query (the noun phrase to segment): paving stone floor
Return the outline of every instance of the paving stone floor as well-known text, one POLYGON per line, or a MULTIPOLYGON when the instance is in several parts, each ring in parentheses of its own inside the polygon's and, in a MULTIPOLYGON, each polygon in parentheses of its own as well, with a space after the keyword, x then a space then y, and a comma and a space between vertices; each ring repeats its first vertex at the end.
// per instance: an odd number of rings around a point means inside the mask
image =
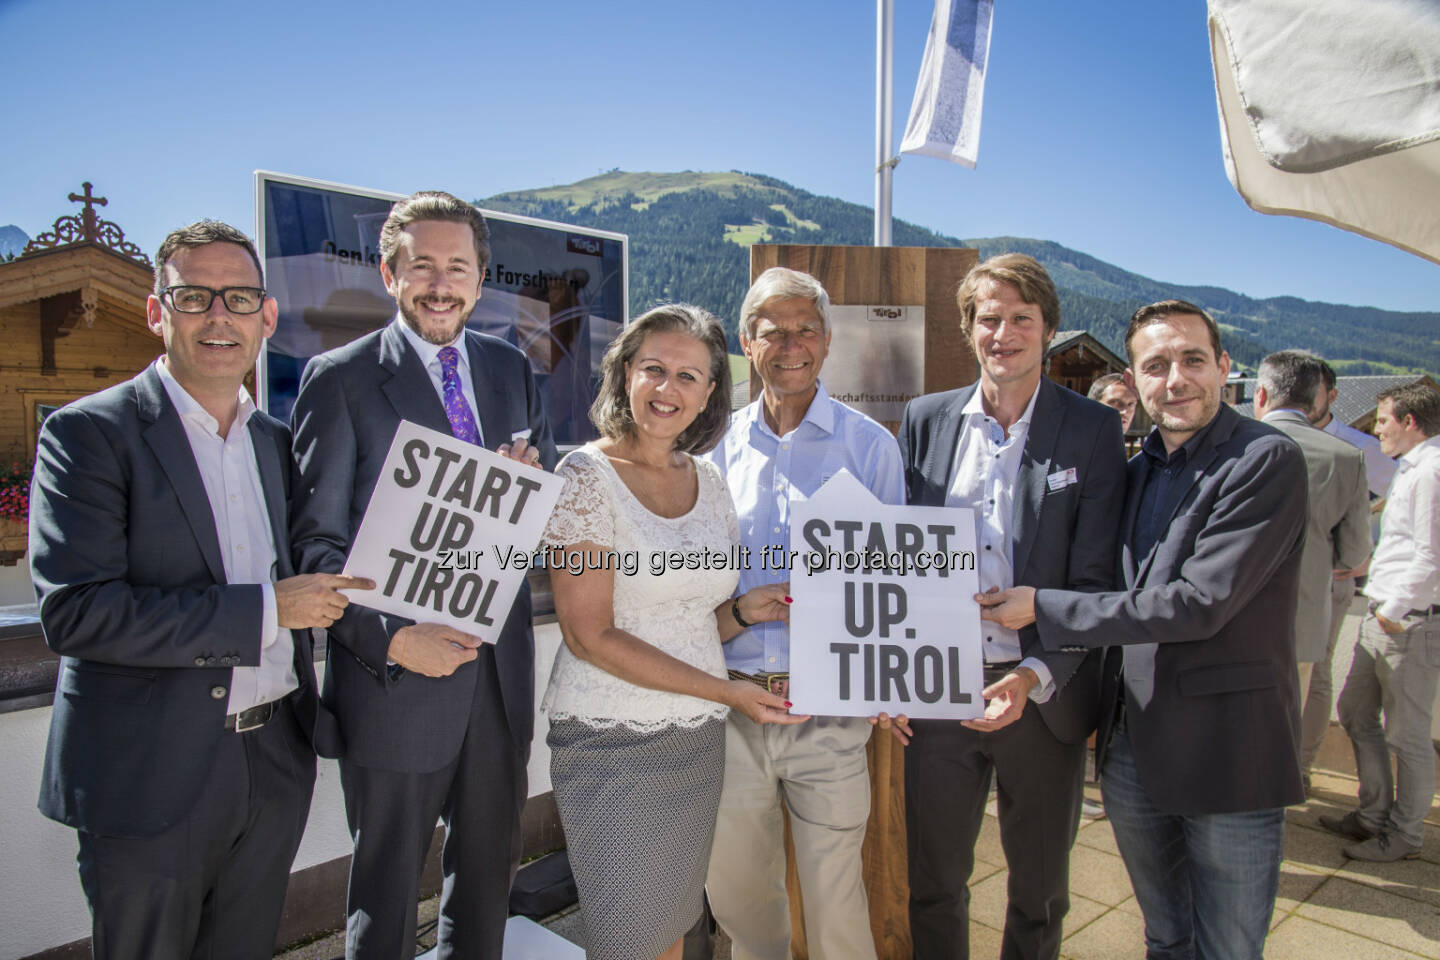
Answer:
MULTIPOLYGON (((1316 818, 1323 813, 1342 813, 1354 806, 1357 786, 1349 740, 1333 723, 1316 764, 1309 802, 1289 809, 1279 893, 1265 954, 1267 960, 1407 960, 1440 958, 1440 802, 1431 809, 1420 859, 1388 864, 1368 864, 1348 860, 1339 852, 1343 841, 1320 828, 1316 818)), ((1140 960, 1144 956, 1143 923, 1108 820, 1083 821, 1071 859, 1071 906, 1061 950, 1063 960, 1140 960)), ((971 952, 976 958, 998 957, 1005 904, 1006 869, 992 803, 978 842, 972 888, 971 952)), ((332 960, 343 956, 343 932, 276 956, 289 960, 332 960)), ((583 942, 579 913, 573 909, 546 921, 548 927, 575 943, 583 942)), ((1350 662, 1348 650, 1334 664, 1335 690, 1340 690, 1350 662)), ((715 960, 730 960, 730 941, 721 933, 715 939, 715 960)), ((437 914, 436 898, 420 904, 422 926, 437 914)), ((1099 800, 1099 785, 1086 784, 1087 797, 1099 800)), ((1354 637, 1353 622, 1342 636, 1354 637)))
MULTIPOLYGON (((1427 819, 1421 859, 1389 864, 1367 864, 1347 860, 1340 852, 1342 841, 1318 827, 1320 813, 1340 813, 1352 807, 1357 788, 1348 741, 1339 727, 1332 727, 1315 773, 1311 800, 1289 810, 1279 895, 1265 954, 1268 960, 1403 960, 1440 957, 1440 803, 1427 819)), ((1083 821, 1071 861, 1072 904, 1061 953, 1064 960, 1120 960, 1144 958, 1143 923, 1108 820, 1083 821)), ((998 957, 1005 905, 1006 870, 992 805, 978 842, 972 888, 971 949, 976 958, 998 957)), ((329 960, 343 956, 343 934, 336 934, 279 956, 287 960, 329 960)), ((574 943, 583 941, 579 914, 574 909, 547 921, 546 925, 574 943)), ((716 938, 715 960, 730 960, 729 942, 722 934, 716 938)), ((422 925, 436 916, 436 899, 420 904, 422 925)), ((1086 795, 1098 800, 1098 786, 1090 784, 1086 795)))

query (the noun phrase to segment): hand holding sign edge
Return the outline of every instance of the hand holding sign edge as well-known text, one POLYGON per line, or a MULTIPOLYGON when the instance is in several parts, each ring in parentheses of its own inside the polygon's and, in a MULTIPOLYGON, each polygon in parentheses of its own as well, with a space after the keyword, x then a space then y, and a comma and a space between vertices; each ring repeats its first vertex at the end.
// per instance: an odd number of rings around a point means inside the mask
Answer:
POLYGON ((389 659, 410 671, 432 677, 443 677, 451 675, 463 664, 476 658, 481 639, 444 624, 434 623, 421 623, 399 628, 391 639, 388 653, 389 659))

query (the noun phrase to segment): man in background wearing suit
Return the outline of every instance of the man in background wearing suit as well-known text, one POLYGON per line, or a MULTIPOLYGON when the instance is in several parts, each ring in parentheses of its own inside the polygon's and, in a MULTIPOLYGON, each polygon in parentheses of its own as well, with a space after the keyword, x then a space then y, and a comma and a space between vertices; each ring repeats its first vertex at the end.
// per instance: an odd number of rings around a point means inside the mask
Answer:
MULTIPOLYGON (((1310 675, 1308 687, 1302 685, 1302 727, 1301 766, 1309 793, 1309 772, 1329 727, 1334 708, 1333 659, 1341 628, 1366 568, 1363 564, 1356 568, 1336 571, 1331 590, 1330 630, 1324 654, 1310 675)), ((1378 507, 1396 471, 1396 461, 1385 454, 1375 436, 1356 429, 1343 422, 1330 411, 1338 396, 1337 379, 1334 369, 1323 360, 1319 360, 1325 385, 1316 393, 1316 402, 1309 415, 1312 425, 1358 449, 1364 457, 1366 477, 1371 503, 1378 507)))
POLYGON ((95 957, 250 958, 272 955, 291 864, 306 822, 315 774, 314 732, 319 718, 309 627, 331 625, 348 603, 337 588, 374 586, 367 580, 327 575, 292 576, 286 513, 290 442, 287 427, 257 410, 241 383, 276 324, 277 304, 265 294, 258 257, 248 238, 229 225, 206 220, 170 233, 156 255, 156 289, 147 302, 147 324, 165 343, 165 354, 134 379, 56 410, 40 431, 30 510, 31 565, 46 642, 62 656, 41 788, 40 810, 79 832, 79 875, 93 914, 92 949, 95 957))
MULTIPOLYGON (((336 714, 345 743, 339 766, 354 849, 348 894, 347 957, 391 959, 413 953, 420 874, 438 817, 447 825, 441 860, 444 879, 438 931, 439 956, 500 958, 510 885, 520 853, 519 819, 527 794, 526 766, 533 729, 534 654, 528 589, 522 588, 495 645, 438 623, 417 623, 356 605, 333 628, 323 698, 336 714)), ((381 274, 399 309, 387 327, 313 359, 305 371, 292 415, 298 471, 293 528, 297 565, 306 570, 342 570, 398 425, 405 419, 530 463, 552 468, 556 450, 526 355, 502 340, 465 329, 489 261, 488 228, 476 208, 444 192, 420 192, 394 205, 380 233, 381 274)))
MULTIPOLYGON (((1313 426, 1307 417, 1325 384, 1319 360, 1305 351, 1285 350, 1266 356, 1259 367, 1254 406, 1256 415, 1297 442, 1305 458, 1308 480, 1308 516, 1295 628, 1296 652, 1300 692, 1309 689, 1315 663, 1326 661, 1327 643, 1338 626, 1332 627, 1332 590, 1337 573, 1347 573, 1365 563, 1371 552, 1370 523, 1365 461, 1360 449, 1313 426)), ((1310 763, 1315 752, 1305 757, 1302 722, 1302 776, 1308 793, 1310 763)))
POLYGON ((1298 763, 1298 705, 1293 630, 1306 516, 1305 462, 1299 448, 1275 428, 1241 416, 1220 400, 1229 366, 1214 320, 1196 305, 1172 299, 1142 307, 1132 316, 1125 340, 1131 381, 1155 427, 1129 465, 1125 507, 1120 516, 1120 592, 1090 593, 1020 587, 981 599, 986 618, 1014 628, 1034 622, 1046 650, 1109 647, 1102 673, 1102 719, 1097 742, 1104 804, 1145 919, 1147 957, 1260 960, 1277 890, 1286 806, 1303 799, 1298 763))
MULTIPOLYGON (((1119 417, 1114 411, 1059 386, 1043 376, 1046 346, 1060 325, 1059 299, 1045 268, 1028 256, 1008 253, 973 268, 957 292, 963 329, 981 366, 978 385, 915 399, 906 409, 899 434, 909 504, 973 508, 981 590, 1027 584, 1090 591, 1114 587, 1116 528, 1123 493, 1124 455, 1119 417)), ((1043 652, 1033 628, 1017 631, 982 623, 986 714, 976 721, 911 721, 913 735, 905 765, 911 928, 916 958, 968 957, 968 884, 992 775, 998 780, 999 827, 1010 873, 1002 958, 1056 958, 1068 899, 1068 859, 1080 815, 1086 739, 1096 723, 1098 654, 1043 652)))

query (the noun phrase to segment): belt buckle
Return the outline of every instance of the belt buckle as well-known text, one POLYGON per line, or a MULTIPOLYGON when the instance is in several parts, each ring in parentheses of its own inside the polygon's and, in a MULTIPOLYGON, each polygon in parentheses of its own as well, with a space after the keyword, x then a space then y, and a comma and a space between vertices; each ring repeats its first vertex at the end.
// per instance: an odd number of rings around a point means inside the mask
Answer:
POLYGON ((274 713, 276 701, 272 701, 241 711, 236 717, 235 732, 242 733, 259 728, 265 725, 274 713))
POLYGON ((764 678, 767 691, 788 701, 789 673, 776 673, 766 674, 764 678))

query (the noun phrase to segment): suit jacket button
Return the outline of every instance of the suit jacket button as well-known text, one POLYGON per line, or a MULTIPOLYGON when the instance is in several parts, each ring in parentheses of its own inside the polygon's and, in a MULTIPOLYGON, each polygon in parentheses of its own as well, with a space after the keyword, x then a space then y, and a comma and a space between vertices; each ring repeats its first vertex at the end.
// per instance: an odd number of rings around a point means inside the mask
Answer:
POLYGON ((194 665, 201 667, 205 666, 207 662, 207 658, 204 656, 197 656, 194 660, 194 665))
POLYGON ((206 665, 215 665, 217 661, 216 657, 212 655, 206 659, 206 665))
POLYGON ((210 694, 213 699, 222 699, 226 697, 228 692, 225 687, 216 685, 218 686, 211 687, 210 694))

